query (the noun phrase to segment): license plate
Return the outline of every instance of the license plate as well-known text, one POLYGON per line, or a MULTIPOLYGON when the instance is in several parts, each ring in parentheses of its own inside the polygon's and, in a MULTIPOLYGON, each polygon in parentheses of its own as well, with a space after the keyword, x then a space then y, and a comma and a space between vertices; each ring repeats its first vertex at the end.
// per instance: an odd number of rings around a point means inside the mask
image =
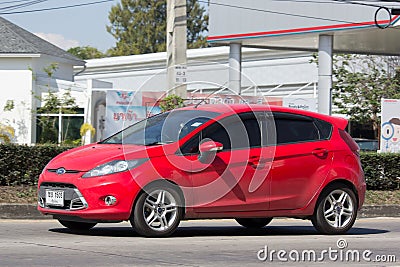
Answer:
POLYGON ((46 190, 46 203, 47 205, 60 206, 64 206, 64 191, 46 190))

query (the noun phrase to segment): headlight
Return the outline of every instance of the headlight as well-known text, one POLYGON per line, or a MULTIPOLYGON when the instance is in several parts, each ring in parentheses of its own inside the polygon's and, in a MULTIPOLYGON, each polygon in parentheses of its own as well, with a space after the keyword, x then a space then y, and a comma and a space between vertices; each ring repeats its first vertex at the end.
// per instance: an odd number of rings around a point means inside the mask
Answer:
POLYGON ((128 170, 138 166, 148 160, 149 159, 139 159, 135 160, 117 160, 113 161, 100 165, 89 171, 85 173, 82 177, 83 178, 87 178, 106 175, 111 174, 127 171, 128 170))

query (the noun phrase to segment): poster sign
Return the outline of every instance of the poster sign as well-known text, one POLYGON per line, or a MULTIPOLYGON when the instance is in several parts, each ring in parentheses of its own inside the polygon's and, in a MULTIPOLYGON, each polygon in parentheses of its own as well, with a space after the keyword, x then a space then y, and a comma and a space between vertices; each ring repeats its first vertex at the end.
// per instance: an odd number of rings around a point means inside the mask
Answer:
POLYGON ((115 133, 132 124, 137 121, 144 119, 146 116, 146 108, 142 106, 142 99, 141 94, 134 91, 130 91, 108 90, 106 96, 106 112, 105 129, 104 136, 107 137, 115 133))
POLYGON ((242 95, 242 96, 231 94, 218 94, 212 95, 201 93, 191 93, 187 95, 189 99, 184 103, 187 105, 195 105, 200 102, 204 104, 262 104, 277 105, 282 106, 282 99, 278 97, 274 97, 252 96, 246 96, 242 95))
MULTIPOLYGON (((282 106, 282 98, 278 97, 249 96, 242 96, 231 94, 217 94, 211 95, 207 93, 190 93, 189 91, 187 98, 184 103, 186 107, 187 106, 195 105, 201 102, 201 104, 262 104, 275 105, 282 106)), ((142 92, 142 100, 143 106, 147 106, 149 111, 151 109, 156 111, 161 109, 157 109, 162 99, 166 97, 165 92, 142 92)), ((154 114, 154 112, 151 113, 154 114)))
POLYGON ((299 109, 307 111, 310 111, 317 112, 317 107, 316 98, 298 98, 284 97, 283 100, 283 106, 286 107, 299 109))
POLYGON ((381 152, 385 152, 400 153, 400 99, 382 99, 381 104, 381 133, 380 148, 381 152))

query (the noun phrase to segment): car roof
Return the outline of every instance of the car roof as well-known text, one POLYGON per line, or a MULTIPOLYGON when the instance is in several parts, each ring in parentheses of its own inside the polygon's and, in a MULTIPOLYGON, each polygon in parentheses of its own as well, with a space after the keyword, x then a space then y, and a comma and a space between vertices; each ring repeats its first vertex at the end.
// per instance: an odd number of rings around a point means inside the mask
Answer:
POLYGON ((302 115, 312 117, 326 121, 327 121, 335 125, 341 129, 345 129, 347 125, 348 121, 346 119, 338 117, 330 116, 314 112, 291 108, 279 106, 272 105, 258 104, 203 104, 205 105, 191 106, 181 108, 184 110, 202 110, 211 112, 215 112, 223 114, 248 112, 253 111, 253 112, 260 111, 282 112, 287 113, 302 115))

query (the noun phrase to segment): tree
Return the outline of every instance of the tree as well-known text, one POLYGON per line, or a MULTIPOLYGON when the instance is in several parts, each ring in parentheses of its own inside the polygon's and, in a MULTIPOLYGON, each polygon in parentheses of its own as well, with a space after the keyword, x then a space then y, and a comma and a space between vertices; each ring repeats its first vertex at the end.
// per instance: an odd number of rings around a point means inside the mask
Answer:
POLYGON ((87 133, 90 132, 90 134, 93 138, 94 136, 96 131, 94 127, 91 124, 87 123, 83 123, 80 128, 81 144, 84 145, 85 143, 85 138, 87 133))
MULTIPOLYGON (((116 40, 116 46, 108 51, 109 55, 116 56, 162 52, 166 50, 166 0, 155 1, 141 0, 121 0, 121 2, 111 8, 109 14, 109 18, 111 25, 107 26, 107 30, 116 40)), ((187 37, 189 48, 206 47, 206 42, 204 34, 207 30, 208 24, 208 17, 204 8, 195 0, 187 0, 187 26, 188 30, 187 37)))
POLYGON ((400 72, 396 63, 397 59, 394 57, 369 56, 363 55, 340 55, 335 57, 333 75, 334 73, 334 84, 332 89, 333 103, 339 109, 339 113, 346 114, 354 121, 361 123, 371 123, 375 133, 375 137, 379 137, 381 104, 381 98, 400 98, 400 72))
POLYGON ((164 112, 172 110, 176 108, 179 108, 184 106, 184 101, 180 96, 171 94, 160 101, 160 107, 162 112, 164 112))
MULTIPOLYGON (((10 143, 14 140, 15 136, 15 130, 11 125, 10 127, 9 123, 7 119, 5 123, 0 122, 0 144, 3 143, 10 143)), ((14 108, 15 107, 14 102, 13 100, 7 100, 5 105, 3 109, 4 112, 11 112, 14 108)))
POLYGON ((187 0, 187 15, 188 19, 187 28, 187 40, 188 48, 196 48, 207 47, 207 42, 205 34, 208 29, 208 25, 209 17, 205 12, 205 8, 199 5, 196 0, 187 0))
POLYGON ((3 144, 7 144, 11 143, 15 136, 15 131, 13 127, 8 125, 2 124, 0 121, 0 144, 5 143, 3 144))
POLYGON ((84 60, 98 58, 102 58, 107 56, 96 48, 89 46, 83 46, 81 47, 77 46, 79 47, 74 47, 67 50, 67 52, 79 58, 84 60))

